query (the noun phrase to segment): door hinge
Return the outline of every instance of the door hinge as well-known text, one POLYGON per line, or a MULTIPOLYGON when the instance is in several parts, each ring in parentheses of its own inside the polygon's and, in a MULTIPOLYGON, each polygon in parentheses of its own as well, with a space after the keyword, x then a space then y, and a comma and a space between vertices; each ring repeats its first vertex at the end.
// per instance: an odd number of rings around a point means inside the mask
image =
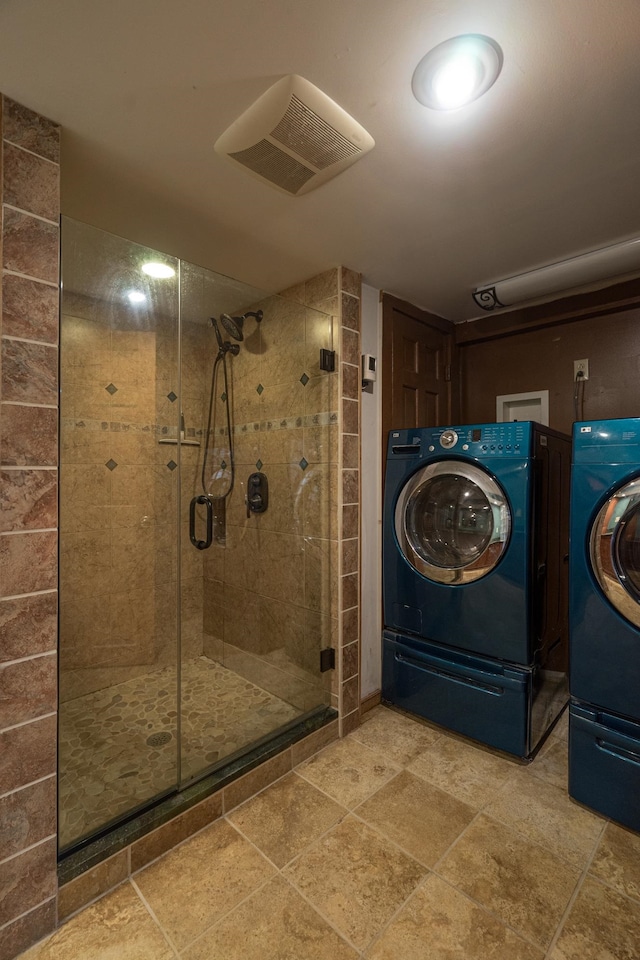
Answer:
POLYGON ((324 672, 335 668, 335 649, 331 647, 320 650, 320 672, 324 672))
POLYGON ((335 372, 335 352, 336 351, 322 348, 320 351, 320 361, 319 363, 320 369, 326 372, 335 372))
POLYGON ((444 374, 444 378, 445 382, 447 382, 451 381, 451 365, 447 363, 446 365, 445 363, 444 374))

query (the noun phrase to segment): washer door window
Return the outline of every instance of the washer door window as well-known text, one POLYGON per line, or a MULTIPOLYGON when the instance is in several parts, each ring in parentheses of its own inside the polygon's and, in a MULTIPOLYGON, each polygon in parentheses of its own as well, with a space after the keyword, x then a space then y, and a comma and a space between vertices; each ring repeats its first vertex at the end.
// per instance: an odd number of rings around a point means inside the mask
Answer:
POLYGON ((640 627, 640 479, 636 479, 618 489, 601 508, 592 527, 590 549, 592 567, 599 584, 608 599, 619 613, 636 627, 640 627))
POLYGON ((397 503, 395 515, 396 535, 404 556, 413 567, 429 579, 447 584, 464 584, 481 578, 493 569, 506 549, 510 528, 510 514, 506 497, 497 482, 479 467, 459 461, 449 460, 431 464, 416 473, 403 489, 397 503))

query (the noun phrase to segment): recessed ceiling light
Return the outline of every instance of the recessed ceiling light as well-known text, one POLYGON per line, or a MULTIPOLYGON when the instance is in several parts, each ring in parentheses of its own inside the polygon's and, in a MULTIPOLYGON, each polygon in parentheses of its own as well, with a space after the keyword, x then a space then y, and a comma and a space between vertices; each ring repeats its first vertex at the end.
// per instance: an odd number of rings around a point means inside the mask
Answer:
POLYGON ((133 304, 141 303, 145 301, 146 297, 144 293, 134 290, 132 290, 127 293, 128 300, 133 304))
POLYGON ((495 40, 485 36, 469 34, 451 38, 441 43, 426 54, 415 69, 412 80, 412 90, 419 102, 433 109, 442 110, 456 109, 478 98, 492 86, 501 71, 503 60, 502 50, 495 40))
POLYGON ((142 265, 142 271, 149 276, 156 278, 169 278, 175 275, 175 271, 172 267, 165 263, 159 262, 147 262, 142 265))

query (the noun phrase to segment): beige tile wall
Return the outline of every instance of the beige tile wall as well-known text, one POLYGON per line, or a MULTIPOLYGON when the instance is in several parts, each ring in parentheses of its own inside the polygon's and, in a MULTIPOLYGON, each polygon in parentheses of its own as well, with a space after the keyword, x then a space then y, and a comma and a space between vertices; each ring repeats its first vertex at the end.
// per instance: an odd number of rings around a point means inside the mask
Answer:
MULTIPOLYGON (((230 400, 234 416, 235 487, 227 501, 226 544, 213 546, 205 562, 205 653, 222 658, 227 666, 304 711, 329 700, 330 678, 319 674, 319 649, 334 644, 338 628, 337 609, 332 608, 338 571, 336 503, 338 466, 339 374, 320 370, 320 348, 332 349, 338 332, 335 320, 292 296, 272 297, 257 305, 265 315, 260 325, 250 317, 245 323, 245 338, 237 357, 230 358, 230 400), (269 505, 266 513, 246 516, 247 479, 256 470, 267 475, 269 486, 269 505)), ((222 405, 217 404, 216 443, 210 462, 222 475, 221 489, 229 485, 229 469, 221 466, 229 460, 222 405)))
MULTIPOLYGON (((178 482, 177 447, 158 443, 163 429, 175 435, 179 414, 166 395, 178 389, 177 334, 176 321, 155 314, 142 320, 134 308, 117 310, 98 298, 64 296, 61 330, 60 627, 60 698, 63 702, 142 674, 154 667, 176 663, 176 608, 177 547, 176 504, 178 482)), ((202 582, 202 559, 196 556, 200 568, 193 575, 202 582)))
POLYGON ((0 95, 2 135, 1 139, 2 249, 0 427, 0 886, 0 960, 7 960, 54 927, 56 916, 56 846, 55 793, 57 684, 56 680, 57 450, 59 126, 0 95))

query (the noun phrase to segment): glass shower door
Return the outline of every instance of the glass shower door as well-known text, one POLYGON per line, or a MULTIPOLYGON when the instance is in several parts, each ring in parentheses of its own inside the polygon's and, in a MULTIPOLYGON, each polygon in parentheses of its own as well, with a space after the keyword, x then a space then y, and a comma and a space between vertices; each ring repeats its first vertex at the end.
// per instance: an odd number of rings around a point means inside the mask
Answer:
POLYGON ((178 388, 178 261, 63 217, 61 338, 60 501, 60 644, 59 781, 60 847, 65 849, 178 785, 177 600, 178 388), (160 264, 168 276, 154 278, 143 270, 147 264, 160 264))
POLYGON ((320 349, 333 349, 333 319, 297 301, 275 296, 63 217, 61 344, 59 834, 64 853, 191 781, 229 763, 330 702, 330 674, 320 672, 320 651, 336 637, 338 374, 320 369, 320 349))
POLYGON ((247 752, 250 748, 329 701, 328 674, 320 674, 320 648, 330 645, 337 625, 331 616, 331 584, 337 558, 335 494, 337 471, 337 374, 319 370, 320 348, 332 348, 333 318, 278 296, 266 296, 260 291, 206 270, 183 264, 181 283, 182 352, 182 387, 187 443, 181 450, 182 523, 181 576, 182 620, 182 776, 184 782, 247 752), (211 544, 207 547, 207 512, 212 517, 211 544), (189 530, 189 507, 193 504, 194 529, 189 530), (247 500, 258 493, 258 499, 249 510, 247 500))

